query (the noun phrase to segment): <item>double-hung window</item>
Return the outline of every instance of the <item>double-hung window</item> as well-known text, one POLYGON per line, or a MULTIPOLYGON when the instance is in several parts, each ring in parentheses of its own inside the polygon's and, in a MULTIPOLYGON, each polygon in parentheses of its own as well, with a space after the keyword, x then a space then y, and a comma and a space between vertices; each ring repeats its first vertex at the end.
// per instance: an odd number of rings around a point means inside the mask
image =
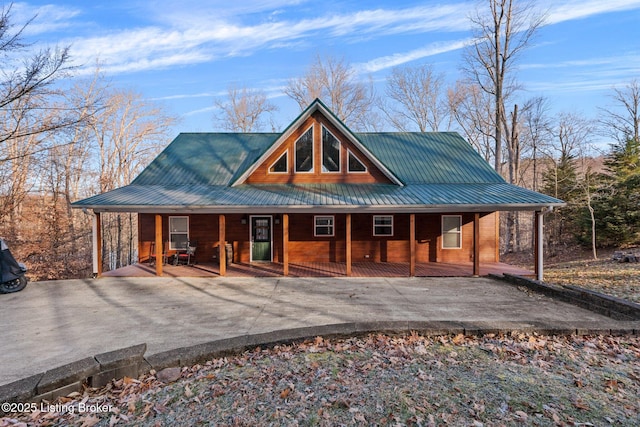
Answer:
POLYGON ((462 246, 462 215, 442 215, 442 249, 460 249, 462 246))
POLYGON ((314 216, 314 236, 334 236, 334 216, 314 216))
POLYGON ((182 249, 186 249, 189 238, 189 218, 186 216, 170 216, 169 219, 169 249, 174 250, 182 249))
POLYGON ((373 236, 393 236, 393 215, 373 215, 373 236))

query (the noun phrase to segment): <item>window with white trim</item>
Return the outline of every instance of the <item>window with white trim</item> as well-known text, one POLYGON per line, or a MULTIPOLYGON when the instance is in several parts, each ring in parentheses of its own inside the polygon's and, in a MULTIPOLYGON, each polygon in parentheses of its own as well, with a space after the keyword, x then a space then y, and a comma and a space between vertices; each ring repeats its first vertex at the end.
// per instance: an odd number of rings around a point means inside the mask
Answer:
POLYGON ((187 244, 189 240, 189 216, 169 216, 169 249, 174 250, 183 249, 187 249, 187 244))
POLYGON ((373 215, 373 236, 393 236, 393 215, 373 215))
POLYGON ((322 172, 340 172, 340 142, 329 130, 322 126, 322 172))
POLYGON ((334 216, 314 216, 314 236, 334 236, 334 216))
POLYGON ((367 172, 367 169, 365 165, 349 150, 348 151, 348 172, 353 173, 362 173, 367 172))
POLYGON ((442 249, 460 249, 462 246, 462 215, 442 215, 442 249))
POLYGON ((271 166, 269 169, 269 173, 287 173, 288 171, 288 156, 286 150, 271 166))
POLYGON ((295 143, 295 172, 313 172, 313 127, 310 127, 295 143))

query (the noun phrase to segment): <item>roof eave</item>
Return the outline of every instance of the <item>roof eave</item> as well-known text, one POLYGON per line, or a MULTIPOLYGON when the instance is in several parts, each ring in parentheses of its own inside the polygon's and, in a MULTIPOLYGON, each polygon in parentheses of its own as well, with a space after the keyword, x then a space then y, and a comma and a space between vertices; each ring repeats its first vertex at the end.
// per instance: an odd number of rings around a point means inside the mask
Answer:
POLYGON ((213 206, 184 205, 164 206, 136 205, 72 205, 76 209, 92 210, 96 212, 126 212, 164 214, 178 213, 213 214, 245 214, 249 212, 259 214, 306 213, 328 213, 332 212, 351 213, 383 212, 404 213, 454 213, 509 211, 541 211, 566 206, 566 203, 514 203, 510 204, 453 204, 431 205, 290 205, 286 206, 276 205, 255 206, 251 205, 213 206))

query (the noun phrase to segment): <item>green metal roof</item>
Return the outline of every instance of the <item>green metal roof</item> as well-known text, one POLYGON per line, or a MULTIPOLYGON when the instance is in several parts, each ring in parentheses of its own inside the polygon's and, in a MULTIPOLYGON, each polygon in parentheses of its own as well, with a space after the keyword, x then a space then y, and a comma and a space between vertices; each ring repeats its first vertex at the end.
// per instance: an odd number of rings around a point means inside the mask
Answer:
POLYGON ((443 184, 420 184, 401 186, 390 184, 277 184, 242 185, 233 187, 218 185, 130 185, 77 202, 74 206, 102 210, 171 212, 176 210, 198 212, 227 212, 246 213, 249 208, 253 211, 276 212, 293 208, 299 211, 309 211, 327 209, 357 209, 395 211, 405 208, 414 211, 487 211, 506 209, 529 210, 545 206, 553 206, 563 204, 558 199, 502 182, 497 183, 443 184))
POLYGON ((97 211, 182 212, 250 212, 276 212, 284 210, 361 209, 395 211, 405 209, 413 211, 460 211, 528 210, 564 205, 560 200, 506 183, 473 148, 458 133, 448 132, 426 133, 353 133, 333 115, 320 101, 316 100, 294 123, 299 122, 314 111, 328 111, 328 118, 343 128, 349 138, 373 159, 396 184, 270 184, 252 185, 241 183, 260 160, 281 141, 286 133, 181 133, 130 185, 76 202, 72 207, 93 209, 97 211))
POLYGON ((405 133, 356 133, 357 138, 405 184, 426 183, 492 183, 505 182, 474 149, 471 145, 458 134, 453 132, 405 133))
POLYGON ((142 172, 131 184, 136 185, 192 185, 196 184, 215 185, 227 185, 254 163, 263 152, 277 139, 280 134, 274 133, 181 133, 142 172))
MULTIPOLYGON (((279 135, 275 133, 182 133, 131 183, 135 185, 191 185, 195 184, 218 185, 229 185, 246 170, 275 142, 279 135)), ((355 133, 356 138, 381 162, 405 184, 424 183, 460 183, 505 182, 458 133, 444 132, 440 133, 355 133)))

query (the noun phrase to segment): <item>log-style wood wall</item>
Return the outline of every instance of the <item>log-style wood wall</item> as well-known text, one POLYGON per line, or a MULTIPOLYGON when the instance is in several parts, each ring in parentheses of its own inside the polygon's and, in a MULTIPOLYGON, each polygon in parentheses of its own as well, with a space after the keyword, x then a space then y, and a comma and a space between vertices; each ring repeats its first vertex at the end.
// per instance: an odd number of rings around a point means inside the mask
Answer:
MULTIPOLYGON (((409 262, 411 255, 409 242, 410 236, 410 214, 388 214, 394 217, 394 235, 389 237, 373 236, 373 214, 353 213, 351 217, 351 250, 352 262, 409 262)), ((288 262, 346 262, 346 214, 335 214, 334 237, 314 236, 314 214, 289 214, 288 262)), ((462 249, 443 249, 441 238, 441 214, 415 214, 415 259, 417 263, 432 262, 468 262, 473 260, 474 213, 463 213, 462 249)), ((198 242, 196 257, 197 262, 213 262, 219 243, 219 231, 218 214, 189 214, 189 230, 190 240, 198 242)), ((250 262, 249 216, 243 225, 243 214, 225 214, 226 241, 234 246, 234 262, 250 262)), ((479 222, 480 262, 497 262, 497 213, 480 214, 479 222)), ((148 261, 150 242, 155 239, 155 214, 139 214, 139 262, 148 261)), ((283 215, 271 215, 274 219, 279 218, 279 224, 273 223, 273 262, 282 262, 284 258, 283 247, 283 215)), ((162 215, 163 240, 168 241, 168 215, 162 215)))

